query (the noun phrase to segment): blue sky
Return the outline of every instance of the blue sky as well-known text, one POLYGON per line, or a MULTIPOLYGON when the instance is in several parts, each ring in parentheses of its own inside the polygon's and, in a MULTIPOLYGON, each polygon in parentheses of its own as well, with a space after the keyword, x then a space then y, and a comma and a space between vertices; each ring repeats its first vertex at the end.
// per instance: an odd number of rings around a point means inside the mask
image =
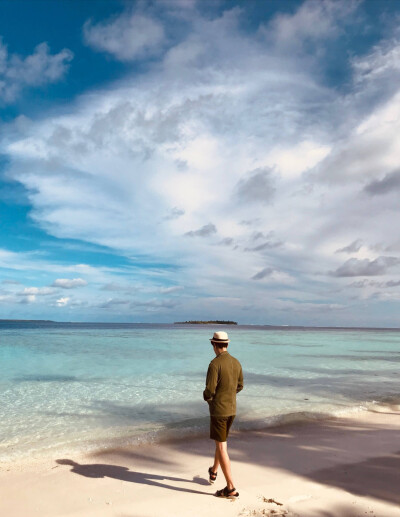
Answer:
POLYGON ((323 0, 254 2, 177 0, 149 1, 1 1, 0 6, 0 318, 33 318, 75 321, 169 322, 188 319, 234 319, 242 323, 320 325, 399 326, 400 274, 399 194, 400 190, 400 5, 394 1, 323 0))

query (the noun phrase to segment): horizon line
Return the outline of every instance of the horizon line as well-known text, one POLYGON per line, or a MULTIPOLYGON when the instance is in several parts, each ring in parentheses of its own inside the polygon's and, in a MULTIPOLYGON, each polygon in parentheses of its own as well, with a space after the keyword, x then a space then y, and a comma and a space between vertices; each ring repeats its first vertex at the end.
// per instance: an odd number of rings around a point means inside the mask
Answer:
MULTIPOLYGON (((85 325, 83 324, 104 325, 184 325, 192 327, 198 325, 207 326, 218 325, 222 326, 225 324, 213 323, 198 323, 172 322, 116 322, 110 321, 106 322, 88 321, 63 321, 43 319, 22 319, 0 318, 0 323, 7 322, 41 323, 70 324, 85 325)), ((237 323, 236 325, 226 324, 226 326, 233 327, 249 326, 288 329, 304 328, 311 329, 362 330, 396 330, 400 331, 400 327, 379 327, 357 326, 352 326, 316 325, 287 325, 248 323, 237 323)))

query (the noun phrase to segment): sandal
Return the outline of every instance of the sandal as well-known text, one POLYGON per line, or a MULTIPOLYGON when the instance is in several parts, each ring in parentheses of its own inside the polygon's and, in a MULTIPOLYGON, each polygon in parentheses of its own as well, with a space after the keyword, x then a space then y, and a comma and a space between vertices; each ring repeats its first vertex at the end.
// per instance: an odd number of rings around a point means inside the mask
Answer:
POLYGON ((217 477, 217 473, 212 471, 212 467, 209 467, 208 471, 209 477, 209 483, 212 484, 214 483, 217 477))
POLYGON ((218 497, 225 498, 236 499, 239 497, 239 493, 236 490, 236 488, 234 488, 230 490, 228 490, 228 487, 225 487, 224 489, 216 491, 215 496, 218 497))

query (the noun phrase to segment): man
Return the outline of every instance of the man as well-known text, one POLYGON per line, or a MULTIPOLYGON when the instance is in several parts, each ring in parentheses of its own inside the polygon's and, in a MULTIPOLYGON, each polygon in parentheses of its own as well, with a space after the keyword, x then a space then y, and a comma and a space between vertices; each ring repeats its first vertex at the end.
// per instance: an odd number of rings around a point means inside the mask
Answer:
POLYGON ((216 445, 214 463, 208 470, 211 485, 216 479, 219 465, 221 466, 227 484, 225 488, 216 492, 215 496, 236 499, 239 495, 232 480, 230 461, 227 450, 227 440, 232 423, 236 414, 236 394, 243 389, 243 377, 241 363, 227 352, 229 341, 227 332, 216 332, 210 340, 216 356, 209 364, 206 380, 206 387, 203 393, 204 400, 208 402, 210 413, 210 438, 214 440, 216 445))

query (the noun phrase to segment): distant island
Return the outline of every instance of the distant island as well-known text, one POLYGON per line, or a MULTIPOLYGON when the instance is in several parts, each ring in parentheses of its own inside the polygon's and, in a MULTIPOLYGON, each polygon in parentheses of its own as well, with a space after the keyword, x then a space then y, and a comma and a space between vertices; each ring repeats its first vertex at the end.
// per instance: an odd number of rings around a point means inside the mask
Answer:
POLYGON ((0 317, 0 322, 12 322, 31 323, 56 323, 52 320, 45 320, 27 319, 1 319, 0 317))
POLYGON ((194 320, 190 320, 188 321, 178 322, 174 322, 174 324, 212 324, 231 325, 237 325, 237 322, 233 321, 225 320, 212 320, 208 321, 194 320))

